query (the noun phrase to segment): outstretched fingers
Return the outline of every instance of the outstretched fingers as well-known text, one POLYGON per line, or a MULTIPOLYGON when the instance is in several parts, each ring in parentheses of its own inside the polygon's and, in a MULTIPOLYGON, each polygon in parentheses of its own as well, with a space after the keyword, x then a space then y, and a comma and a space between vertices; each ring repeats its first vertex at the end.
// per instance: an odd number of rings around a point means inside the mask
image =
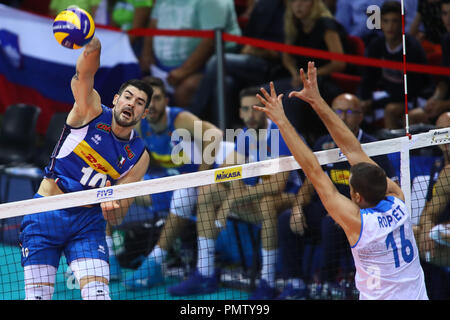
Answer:
POLYGON ((269 85, 270 95, 264 87, 261 87, 260 90, 264 96, 267 101, 269 101, 274 98, 276 98, 276 93, 274 85, 272 81, 271 81, 269 85))
POLYGON ((276 97, 276 93, 274 85, 272 81, 271 80, 270 85, 271 97, 274 98, 276 97))
POLYGON ((266 108, 267 104, 268 104, 267 100, 262 97, 261 95, 257 94, 256 95, 257 98, 265 107, 263 107, 256 105, 253 106, 253 109, 260 111, 266 112, 267 110, 266 108))
POLYGON ((315 66, 314 62, 309 62, 308 65, 308 79, 311 85, 315 85, 317 77, 317 68, 315 66))

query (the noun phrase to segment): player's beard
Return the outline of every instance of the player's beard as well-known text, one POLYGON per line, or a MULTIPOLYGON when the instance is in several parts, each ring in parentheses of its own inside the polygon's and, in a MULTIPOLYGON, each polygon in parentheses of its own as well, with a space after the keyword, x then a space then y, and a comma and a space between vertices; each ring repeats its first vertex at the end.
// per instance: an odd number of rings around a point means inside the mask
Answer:
POLYGON ((123 111, 119 111, 116 106, 113 113, 116 123, 122 127, 131 127, 135 126, 138 122, 140 118, 141 117, 134 118, 134 111, 132 110, 128 112, 131 114, 131 115, 129 120, 124 120, 120 117, 123 111))

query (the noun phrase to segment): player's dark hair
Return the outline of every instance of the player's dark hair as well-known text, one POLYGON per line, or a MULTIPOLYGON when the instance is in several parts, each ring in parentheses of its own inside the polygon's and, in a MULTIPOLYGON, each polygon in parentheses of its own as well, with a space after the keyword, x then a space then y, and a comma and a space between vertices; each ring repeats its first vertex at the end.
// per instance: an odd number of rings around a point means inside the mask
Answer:
POLYGON ((151 86, 146 82, 142 80, 136 79, 131 79, 122 84, 120 88, 119 89, 118 94, 121 95, 125 89, 129 86, 131 86, 135 87, 140 90, 145 92, 147 95, 147 99, 145 107, 146 109, 149 105, 153 94, 153 90, 151 86))
POLYGON ((157 77, 151 76, 147 76, 141 79, 146 82, 153 87, 156 87, 160 89, 164 96, 167 96, 167 93, 165 85, 162 79, 157 77))
POLYGON ((397 14, 401 16, 402 15, 401 10, 401 6, 400 2, 396 1, 387 1, 383 3, 383 4, 380 11, 381 16, 382 16, 389 13, 393 13, 397 14))
POLYGON ((380 167, 376 165, 369 163, 362 162, 352 166, 350 170, 351 176, 350 183, 354 191, 359 193, 369 205, 374 206, 378 204, 386 195, 387 185, 387 180, 385 171, 380 167))

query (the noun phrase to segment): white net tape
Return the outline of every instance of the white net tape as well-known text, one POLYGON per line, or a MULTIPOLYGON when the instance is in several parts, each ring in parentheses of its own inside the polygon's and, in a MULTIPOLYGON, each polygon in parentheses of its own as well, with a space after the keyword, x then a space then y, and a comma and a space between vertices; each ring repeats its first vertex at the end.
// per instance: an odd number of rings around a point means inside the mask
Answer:
MULTIPOLYGON (((280 158, 227 167, 223 169, 214 169, 127 184, 65 194, 42 198, 5 203, 0 205, 0 219, 8 218, 46 211, 100 203, 106 200, 116 200, 169 191, 184 188, 195 187, 232 180, 272 174, 299 169, 300 167, 293 157, 280 158)), ((406 202, 409 206, 411 201, 409 155, 410 150, 443 144, 450 142, 450 128, 444 128, 414 135, 380 141, 364 144, 363 149, 370 157, 385 154, 400 152, 401 165, 400 170, 400 184, 405 194, 406 202)), ((345 157, 338 148, 329 150, 317 152, 315 154, 320 164, 324 165, 330 163, 346 161, 345 157)))

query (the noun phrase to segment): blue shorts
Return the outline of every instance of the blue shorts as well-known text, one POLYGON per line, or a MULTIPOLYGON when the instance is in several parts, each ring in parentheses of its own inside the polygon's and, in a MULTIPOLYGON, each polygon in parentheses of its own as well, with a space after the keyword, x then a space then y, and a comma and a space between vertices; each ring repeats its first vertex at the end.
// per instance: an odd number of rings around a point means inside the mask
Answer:
MULTIPOLYGON (((91 207, 78 207, 44 212, 27 215, 23 218, 21 226, 19 239, 21 247, 21 262, 22 266, 40 264, 51 265, 58 269, 60 258, 63 252, 69 265, 74 260, 82 258, 100 259, 109 262, 109 255, 105 232, 106 222, 103 217, 102 211, 99 205, 91 207)), ((43 196, 36 194, 34 198, 39 198, 43 196)))

